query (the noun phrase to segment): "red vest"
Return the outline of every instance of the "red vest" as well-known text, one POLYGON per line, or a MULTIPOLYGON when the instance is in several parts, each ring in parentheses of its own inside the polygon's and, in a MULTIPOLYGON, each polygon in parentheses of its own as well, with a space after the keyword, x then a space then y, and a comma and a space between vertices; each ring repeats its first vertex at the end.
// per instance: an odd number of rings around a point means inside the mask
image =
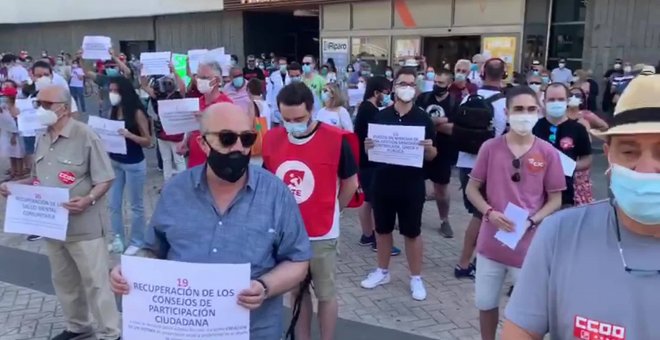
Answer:
POLYGON ((326 124, 321 123, 312 138, 304 144, 298 145, 291 143, 288 139, 286 130, 282 127, 274 128, 268 131, 263 140, 263 161, 266 168, 284 181, 294 196, 299 206, 308 235, 313 238, 325 236, 331 231, 337 202, 338 188, 338 169, 343 135, 347 132, 326 124))

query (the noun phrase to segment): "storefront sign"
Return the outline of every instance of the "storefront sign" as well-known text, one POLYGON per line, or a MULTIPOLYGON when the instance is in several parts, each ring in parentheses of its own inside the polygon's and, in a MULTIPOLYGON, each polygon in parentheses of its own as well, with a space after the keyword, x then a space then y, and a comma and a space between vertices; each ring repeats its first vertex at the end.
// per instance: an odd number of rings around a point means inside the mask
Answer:
POLYGON ((340 70, 344 70, 348 64, 349 60, 348 58, 349 54, 349 38, 329 38, 322 40, 322 63, 327 62, 328 58, 332 58, 338 71, 340 70))
POLYGON ((294 9, 300 9, 295 7, 305 5, 319 5, 326 4, 352 2, 348 0, 224 0, 224 10, 240 10, 262 8, 275 8, 290 7, 294 9))
POLYGON ((488 58, 499 58, 503 60, 507 63, 507 71, 510 80, 513 75, 516 59, 515 61, 517 41, 517 37, 509 36, 503 37, 482 37, 482 54, 488 58))

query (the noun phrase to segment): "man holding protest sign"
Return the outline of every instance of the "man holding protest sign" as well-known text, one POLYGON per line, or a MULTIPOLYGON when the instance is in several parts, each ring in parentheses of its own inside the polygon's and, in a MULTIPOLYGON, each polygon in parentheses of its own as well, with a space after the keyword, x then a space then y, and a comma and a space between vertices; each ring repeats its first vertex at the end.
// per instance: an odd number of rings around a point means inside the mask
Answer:
MULTIPOLYGON (((47 131, 38 137, 31 177, 17 182, 21 184, 69 189, 71 200, 63 205, 69 212, 69 221, 65 241, 48 239, 46 244, 51 268, 53 285, 67 323, 67 328, 52 340, 64 340, 91 337, 96 333, 96 338, 103 339, 120 339, 119 314, 108 284, 108 255, 104 238, 108 218, 105 204, 96 204, 107 192, 115 176, 108 156, 99 138, 91 128, 71 117, 71 96, 66 88, 56 85, 50 85, 41 89, 37 97, 39 105, 37 116, 42 124, 48 126, 47 131), (94 321, 99 329, 95 332, 93 328, 94 321)), ((0 195, 10 195, 5 182, 0 187, 0 195)))
MULTIPOLYGON (((280 338, 282 334, 282 294, 298 286, 307 274, 311 252, 308 237, 296 202, 286 186, 278 178, 257 166, 249 165, 250 149, 257 137, 252 120, 237 105, 226 103, 210 105, 202 114, 200 136, 196 139, 207 158, 206 165, 186 170, 166 183, 156 207, 146 237, 147 244, 143 255, 172 261, 202 263, 251 263, 250 288, 238 293, 235 302, 251 311, 250 338, 255 340, 280 338)), ((129 277, 124 278, 118 265, 111 273, 111 283, 114 293, 130 295, 129 277)), ((223 273, 209 273, 208 280, 223 278, 223 273)))

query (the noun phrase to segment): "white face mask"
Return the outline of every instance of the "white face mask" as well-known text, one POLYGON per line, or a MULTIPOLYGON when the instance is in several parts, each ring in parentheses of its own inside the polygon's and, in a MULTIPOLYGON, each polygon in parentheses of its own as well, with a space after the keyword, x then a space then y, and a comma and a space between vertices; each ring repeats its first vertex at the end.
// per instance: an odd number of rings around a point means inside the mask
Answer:
POLYGON ((560 63, 558 64, 559 68, 563 68, 562 69, 566 66, 565 65, 564 63, 560 63))
POLYGON ((47 76, 42 76, 36 80, 35 85, 36 90, 39 91, 44 88, 52 84, 52 78, 51 78, 47 76))
POLYGON ((53 111, 51 110, 47 110, 42 107, 39 107, 36 112, 37 117, 38 119, 41 124, 47 126, 51 126, 57 122, 58 118, 57 114, 53 111))
POLYGON ((579 98, 574 96, 571 96, 568 101, 568 107, 579 107, 582 103, 582 99, 579 98))
POLYGON ((120 95, 116 93, 113 92, 109 93, 109 100, 112 106, 116 106, 120 104, 121 102, 121 95, 120 95))
POLYGON ((632 71, 632 67, 628 66, 625 66, 623 69, 625 73, 630 73, 632 71))
POLYGON ((364 82, 358 82, 357 87, 358 89, 362 90, 366 88, 366 86, 364 82))
POLYGON ((396 94, 398 98, 402 101, 406 103, 411 102, 415 95, 415 88, 414 88, 410 86, 404 86, 402 87, 397 87, 396 90, 396 94))
POLYGON ((198 79, 197 82, 197 87, 200 93, 205 94, 206 94, 210 93, 213 89, 210 85, 211 80, 209 79, 198 79))
POLYGON ((530 84, 529 86, 534 92, 538 93, 541 89, 541 85, 537 84, 530 84))
POLYGON ((532 131, 539 118, 539 114, 513 114, 508 117, 509 124, 512 131, 519 135, 524 136, 530 135, 532 131))

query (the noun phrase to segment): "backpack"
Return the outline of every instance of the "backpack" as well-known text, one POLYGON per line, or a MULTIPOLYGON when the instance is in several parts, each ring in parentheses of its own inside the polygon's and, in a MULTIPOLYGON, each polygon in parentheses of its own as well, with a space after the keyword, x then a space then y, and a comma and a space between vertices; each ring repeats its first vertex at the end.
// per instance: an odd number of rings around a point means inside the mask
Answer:
POLYGON ((495 136, 495 130, 493 126, 494 112, 493 103, 505 97, 504 93, 497 93, 488 98, 478 95, 470 95, 464 103, 460 105, 455 115, 452 134, 456 146, 459 151, 471 154, 477 154, 482 144, 495 136))

